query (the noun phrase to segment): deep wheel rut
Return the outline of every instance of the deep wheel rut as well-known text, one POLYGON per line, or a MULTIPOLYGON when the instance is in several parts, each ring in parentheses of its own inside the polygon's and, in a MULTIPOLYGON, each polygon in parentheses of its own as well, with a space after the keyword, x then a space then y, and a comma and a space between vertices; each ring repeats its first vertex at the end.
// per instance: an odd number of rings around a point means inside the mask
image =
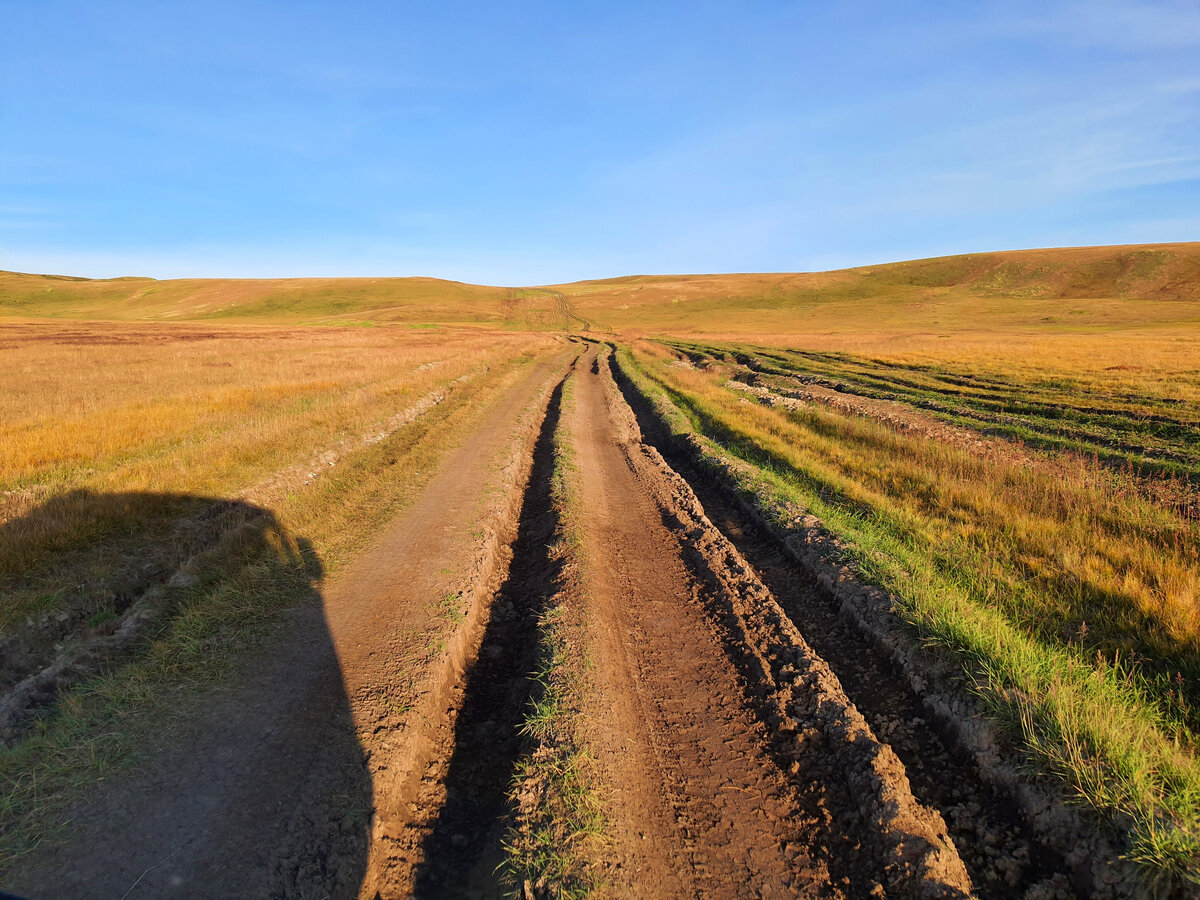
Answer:
POLYGON ((1075 896, 1070 889, 1072 869, 1061 856, 1036 838, 1012 798, 999 793, 982 778, 973 759, 959 749, 928 712, 903 675, 885 655, 877 651, 852 622, 840 614, 836 599, 821 589, 813 577, 788 556, 777 540, 760 526, 725 484, 696 468, 689 457, 672 447, 649 411, 627 383, 622 385, 625 396, 638 411, 638 420, 678 472, 685 477, 712 522, 749 563, 811 645, 834 670, 846 692, 880 738, 887 741, 903 763, 915 796, 943 814, 952 838, 972 877, 974 893, 981 897, 1039 896, 1052 897, 1075 896))
POLYGON ((424 835, 421 848, 422 861, 414 874, 415 893, 425 896, 485 896, 497 894, 495 872, 502 859, 502 828, 507 810, 506 795, 521 746, 519 723, 531 695, 538 621, 553 593, 562 561, 551 554, 551 542, 559 524, 551 499, 550 481, 553 467, 553 434, 558 425, 562 388, 561 381, 552 395, 534 452, 532 471, 520 514, 518 532, 508 576, 492 603, 491 615, 476 659, 465 674, 457 706, 450 758, 437 761, 425 777, 423 805, 438 809, 432 821, 413 826, 424 835))

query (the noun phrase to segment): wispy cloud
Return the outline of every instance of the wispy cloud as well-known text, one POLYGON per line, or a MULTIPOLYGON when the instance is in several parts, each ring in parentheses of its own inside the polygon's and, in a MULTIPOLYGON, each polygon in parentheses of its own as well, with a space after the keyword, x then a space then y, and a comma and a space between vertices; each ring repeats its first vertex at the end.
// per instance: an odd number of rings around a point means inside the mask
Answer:
POLYGON ((1070 3, 997 3, 986 6, 988 27, 995 34, 1012 37, 1046 37, 1067 45, 1101 48, 1120 51, 1142 51, 1180 49, 1200 46, 1200 5, 1189 0, 1078 0, 1070 3))

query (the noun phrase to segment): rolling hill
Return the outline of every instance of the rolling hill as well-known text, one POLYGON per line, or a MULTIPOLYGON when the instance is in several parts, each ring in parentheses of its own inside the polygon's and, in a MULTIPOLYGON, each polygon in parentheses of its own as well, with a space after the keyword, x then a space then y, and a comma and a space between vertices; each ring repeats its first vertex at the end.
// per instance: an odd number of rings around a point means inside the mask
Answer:
POLYGON ((332 324, 358 322, 434 323, 519 328, 568 328, 573 323, 554 309, 560 293, 597 330, 660 332, 767 334, 882 332, 1007 330, 1045 332, 1147 328, 1200 323, 1200 242, 993 252, 885 264, 818 273, 630 276, 519 290, 426 278, 196 279, 158 280, 143 278, 96 279, 0 272, 0 317, 108 320, 236 320, 332 324))

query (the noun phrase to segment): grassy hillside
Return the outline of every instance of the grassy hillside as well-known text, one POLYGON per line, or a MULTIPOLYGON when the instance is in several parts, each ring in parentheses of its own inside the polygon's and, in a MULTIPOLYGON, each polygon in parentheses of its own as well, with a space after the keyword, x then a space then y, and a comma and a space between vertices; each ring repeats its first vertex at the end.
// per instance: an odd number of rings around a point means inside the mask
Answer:
POLYGON ((577 314, 598 328, 625 331, 775 335, 946 332, 993 330, 1056 334, 1200 324, 1200 243, 993 252, 895 263, 820 273, 637 276, 553 286, 553 290, 514 290, 427 278, 257 279, 186 279, 159 281, 142 277, 100 280, 0 272, 0 315, 111 320, 166 319, 422 322, 548 327, 560 324, 554 310, 556 291, 566 296, 577 314))
POLYGON ((4 272, 0 274, 0 315, 40 318, 67 318, 101 320, 231 319, 279 322, 368 320, 386 322, 426 322, 503 324, 505 289, 427 278, 202 279, 157 280, 145 278, 89 279, 4 272))
POLYGON ((753 334, 846 333, 868 329, 873 332, 959 331, 985 328, 1053 332, 1200 323, 1200 243, 1012 251, 927 259, 820 273, 638 276, 556 286, 570 298, 579 314, 601 325, 620 330, 753 334))

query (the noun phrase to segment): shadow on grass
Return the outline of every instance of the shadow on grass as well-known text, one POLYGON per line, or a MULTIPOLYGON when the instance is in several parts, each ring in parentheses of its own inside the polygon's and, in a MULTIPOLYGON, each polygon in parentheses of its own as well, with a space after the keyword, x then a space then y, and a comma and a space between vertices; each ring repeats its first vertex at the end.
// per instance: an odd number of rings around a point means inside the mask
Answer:
POLYGON ((272 511, 244 502, 180 494, 74 492, 56 497, 0 525, 0 728, 7 747, 0 749, 0 888, 32 896, 356 896, 365 871, 372 791, 318 587, 324 568, 310 542, 287 531, 272 511))

